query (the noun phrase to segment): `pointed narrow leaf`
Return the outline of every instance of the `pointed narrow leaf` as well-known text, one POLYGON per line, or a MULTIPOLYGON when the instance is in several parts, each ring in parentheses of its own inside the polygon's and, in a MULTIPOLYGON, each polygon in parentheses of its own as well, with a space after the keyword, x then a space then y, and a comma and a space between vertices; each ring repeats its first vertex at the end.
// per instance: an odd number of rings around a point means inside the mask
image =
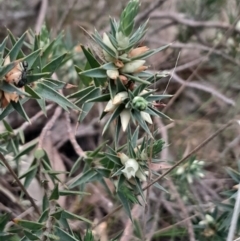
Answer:
POLYGON ((72 213, 65 210, 64 209, 62 216, 63 218, 70 219, 80 220, 90 224, 92 224, 92 223, 91 221, 87 219, 72 213))
POLYGON ((55 102, 65 109, 67 107, 69 107, 75 109, 80 110, 79 108, 62 95, 60 94, 56 91, 48 86, 44 84, 39 82, 34 89, 40 96, 53 101, 55 102))
POLYGON ((22 105, 19 101, 17 102, 15 102, 11 101, 11 104, 14 109, 23 117, 26 121, 31 123, 31 122, 26 113, 22 105))
POLYGON ((10 56, 10 60, 12 61, 16 60, 16 59, 18 55, 21 50, 22 45, 24 41, 25 35, 26 37, 27 32, 25 32, 17 41, 12 48, 8 54, 10 56))
POLYGON ((57 241, 80 241, 77 239, 76 238, 65 231, 58 227, 54 227, 56 228, 56 234, 59 238, 59 240, 57 241))
POLYGON ((68 54, 66 53, 65 53, 60 56, 54 59, 49 63, 42 68, 42 72, 49 72, 53 73, 62 63, 62 62, 66 56, 68 54))

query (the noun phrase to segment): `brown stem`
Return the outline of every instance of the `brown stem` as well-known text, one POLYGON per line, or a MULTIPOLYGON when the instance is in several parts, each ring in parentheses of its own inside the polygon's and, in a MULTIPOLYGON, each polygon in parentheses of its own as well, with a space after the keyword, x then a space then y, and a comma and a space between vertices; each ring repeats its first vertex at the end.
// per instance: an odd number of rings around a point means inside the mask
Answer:
POLYGON ((12 169, 11 166, 10 166, 5 158, 1 152, 0 154, 0 158, 1 160, 4 164, 8 170, 14 178, 17 183, 28 199, 34 208, 36 212, 40 215, 41 214, 39 210, 39 209, 35 203, 33 199, 29 194, 28 192, 23 185, 15 173, 12 169))

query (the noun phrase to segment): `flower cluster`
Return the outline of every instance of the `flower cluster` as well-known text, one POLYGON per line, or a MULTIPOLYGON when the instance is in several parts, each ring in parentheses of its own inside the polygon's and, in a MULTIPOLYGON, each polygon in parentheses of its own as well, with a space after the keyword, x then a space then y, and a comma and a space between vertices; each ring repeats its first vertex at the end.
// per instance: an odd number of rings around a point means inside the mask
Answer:
POLYGON ((182 166, 178 167, 178 168, 176 171, 176 175, 182 179, 186 179, 188 183, 192 183, 194 178, 203 178, 204 176, 203 168, 204 164, 204 161, 199 161, 194 159, 196 158, 194 158, 187 162, 182 166))
POLYGON ((141 166, 137 160, 129 157, 123 153, 118 153, 118 157, 120 158, 122 165, 123 163, 124 169, 121 171, 128 180, 132 178, 133 177, 138 177, 140 181, 146 181, 149 173, 148 171, 143 171, 142 167, 141 166))

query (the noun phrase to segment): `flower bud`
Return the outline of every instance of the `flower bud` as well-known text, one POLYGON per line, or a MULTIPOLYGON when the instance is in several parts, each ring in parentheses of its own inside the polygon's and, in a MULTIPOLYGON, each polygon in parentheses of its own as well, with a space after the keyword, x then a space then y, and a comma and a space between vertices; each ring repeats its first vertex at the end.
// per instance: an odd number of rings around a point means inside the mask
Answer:
POLYGON ((104 112, 109 112, 114 111, 117 107, 117 105, 114 105, 112 101, 113 100, 109 100, 104 110, 104 112))
MULTIPOLYGON (((107 34, 105 33, 103 33, 103 43, 113 50, 117 55, 117 50, 115 48, 112 44, 107 34)), ((114 61, 114 58, 110 55, 104 50, 103 49, 103 53, 104 55, 106 60, 112 62, 114 61)))
POLYGON ((125 165, 126 162, 130 159, 126 154, 122 153, 117 153, 118 158, 119 157, 122 164, 125 165))
POLYGON ((119 73, 117 69, 115 70, 107 70, 106 72, 108 76, 110 79, 114 79, 115 80, 119 75, 119 73))
POLYGON ((143 119, 150 124, 152 124, 152 120, 150 114, 147 113, 143 111, 140 111, 140 114, 142 118, 143 119))
POLYGON ((124 165, 125 165, 125 167, 122 171, 122 172, 128 180, 129 179, 132 177, 135 177, 136 173, 139 168, 139 166, 138 162, 134 159, 130 159, 126 161, 124 165))
POLYGON ((143 47, 140 47, 133 49, 129 52, 128 56, 131 58, 138 56, 148 51, 149 49, 149 48, 145 46, 141 46, 143 47))
POLYGON ((122 103, 123 103, 124 100, 128 98, 128 92, 124 91, 117 93, 114 97, 112 102, 114 105, 118 105, 122 103))
POLYGON ((177 175, 182 175, 183 174, 185 170, 183 166, 182 166, 178 167, 178 168, 176 172, 177 175))
POLYGON ((124 65, 124 63, 120 60, 116 60, 114 63, 117 68, 122 68, 124 65))
POLYGON ((143 64, 147 61, 143 60, 136 60, 129 62, 125 64, 123 68, 121 68, 121 71, 124 73, 133 73, 139 70, 139 68, 143 66, 143 64))
POLYGON ((147 108, 148 104, 148 103, 144 98, 140 96, 136 96, 136 98, 135 96, 132 102, 133 108, 137 109, 141 111, 143 111, 147 108))
POLYGON ((145 174, 144 176, 144 174, 139 168, 138 171, 136 173, 136 177, 137 177, 141 180, 139 181, 144 181, 144 183, 147 179, 145 174))
POLYGON ((128 78, 127 77, 123 75, 119 75, 119 79, 120 79, 123 85, 129 84, 128 83, 128 78))
POLYGON ((118 45, 120 48, 124 48, 128 47, 129 43, 129 38, 126 36, 120 31, 121 32, 117 32, 116 34, 116 38, 118 45))
POLYGON ((131 115, 131 111, 128 109, 124 109, 120 114, 121 123, 123 131, 124 132, 125 132, 129 123, 131 115))

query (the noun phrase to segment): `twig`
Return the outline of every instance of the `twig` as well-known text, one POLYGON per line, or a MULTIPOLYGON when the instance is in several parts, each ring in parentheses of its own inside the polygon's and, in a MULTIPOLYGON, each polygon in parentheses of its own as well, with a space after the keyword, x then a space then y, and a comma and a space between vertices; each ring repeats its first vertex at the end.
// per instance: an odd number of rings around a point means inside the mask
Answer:
POLYGON ((37 20, 35 27, 35 30, 37 34, 39 34, 41 30, 45 17, 47 11, 48 5, 48 0, 43 0, 40 2, 42 2, 41 6, 37 20))
POLYGON ((39 141, 38 148, 42 148, 43 146, 43 142, 46 136, 47 136, 47 132, 51 129, 56 121, 60 115, 61 115, 62 111, 61 107, 57 107, 53 115, 49 121, 43 129, 39 138, 39 141))
POLYGON ((173 71, 172 75, 173 79, 174 79, 179 83, 183 85, 181 86, 195 88, 207 92, 220 99, 226 103, 230 105, 234 106, 236 105, 235 101, 229 98, 228 98, 216 90, 212 87, 210 86, 206 86, 206 85, 195 82, 187 82, 185 81, 175 73, 173 71))
POLYGON ((142 21, 147 18, 149 14, 155 10, 165 2, 167 0, 160 0, 156 1, 153 1, 152 4, 151 3, 149 7, 139 14, 138 15, 136 19, 136 23, 137 25, 142 21))
POLYGON ((4 157, 2 153, 0 153, 0 158, 1 160, 4 164, 8 170, 14 178, 17 183, 28 199, 34 208, 36 212, 40 215, 41 214, 39 210, 39 209, 35 203, 33 199, 29 194, 28 192, 19 179, 15 173, 12 169, 10 165, 9 165, 7 161, 4 157))
POLYGON ((188 19, 184 17, 184 14, 180 14, 175 12, 153 12, 150 16, 150 17, 152 20, 157 19, 169 19, 177 23, 185 25, 189 27, 196 28, 202 28, 200 27, 209 28, 218 28, 223 30, 227 30, 233 27, 233 30, 234 32, 239 34, 240 32, 240 30, 233 26, 226 23, 213 21, 196 21, 192 19, 188 19))
POLYGON ((75 151, 78 155, 82 157, 86 157, 86 156, 85 152, 84 152, 79 144, 78 144, 74 135, 73 132, 70 121, 70 117, 68 112, 65 112, 65 118, 67 126, 67 130, 69 138, 70 141, 75 151))

